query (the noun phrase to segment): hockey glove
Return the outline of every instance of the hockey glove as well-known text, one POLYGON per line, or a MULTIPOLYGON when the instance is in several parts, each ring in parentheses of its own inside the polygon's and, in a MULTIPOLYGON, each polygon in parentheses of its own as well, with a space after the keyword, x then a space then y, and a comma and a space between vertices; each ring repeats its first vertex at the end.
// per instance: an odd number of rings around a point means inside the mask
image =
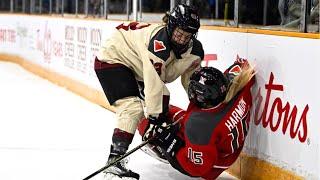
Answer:
POLYGON ((145 141, 150 138, 154 136, 155 134, 155 127, 156 125, 160 125, 163 123, 168 121, 169 105, 170 96, 164 95, 163 96, 162 107, 163 111, 164 112, 160 113, 158 117, 152 116, 150 116, 146 119, 148 119, 148 124, 144 132, 144 134, 142 138, 143 141, 145 141))
POLYGON ((166 126, 166 123, 161 124, 163 125, 157 126, 155 128, 155 133, 156 137, 153 141, 153 143, 159 146, 164 150, 165 150, 166 154, 172 157, 174 157, 176 153, 184 144, 184 143, 180 137, 177 134, 179 130, 180 126, 179 124, 166 126))
POLYGON ((160 125, 164 122, 166 121, 164 116, 160 115, 159 116, 158 118, 151 116, 148 117, 148 124, 146 128, 143 136, 142 139, 145 141, 154 136, 155 134, 155 127, 160 125))

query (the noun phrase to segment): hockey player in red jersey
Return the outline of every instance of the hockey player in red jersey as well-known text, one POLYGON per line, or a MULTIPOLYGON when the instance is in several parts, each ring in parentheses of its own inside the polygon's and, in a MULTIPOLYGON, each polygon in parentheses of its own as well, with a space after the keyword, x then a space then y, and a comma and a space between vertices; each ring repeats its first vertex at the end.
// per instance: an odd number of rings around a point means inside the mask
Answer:
MULTIPOLYGON (((212 67, 204 67, 194 73, 191 77, 188 94, 190 103, 186 111, 174 106, 170 106, 169 121, 180 121, 175 125, 166 127, 166 124, 156 127, 153 133, 157 138, 151 143, 158 148, 153 149, 164 159, 168 160, 171 165, 182 173, 192 177, 201 177, 208 180, 215 179, 225 170, 229 168, 235 161, 238 157, 243 147, 248 132, 252 103, 251 88, 254 83, 254 73, 253 69, 246 60, 239 59, 223 73, 217 69, 212 67)), ((139 125, 139 133, 143 134, 144 130, 144 126, 148 123, 146 119, 139 125)))
MULTIPOLYGON (((149 128, 148 132, 152 132, 156 124, 161 124, 168 114, 169 98, 169 92, 165 84, 174 81, 181 75, 182 85, 187 89, 190 77, 193 72, 200 67, 200 63, 204 55, 202 44, 196 38, 197 33, 200 26, 200 20, 196 9, 187 5, 179 5, 164 17, 164 24, 146 24, 134 22, 117 26, 113 35, 103 43, 97 56, 95 62, 95 71, 109 103, 116 109, 117 124, 112 137, 112 143, 108 160, 108 164, 127 152, 130 145, 139 122, 144 115, 150 120, 149 128)), ((124 160, 105 170, 106 179, 111 179, 113 175, 121 178, 124 177, 139 179, 139 174, 129 170, 126 166, 126 161, 124 160)), ((145 138, 149 138, 149 133, 145 133, 145 138)))

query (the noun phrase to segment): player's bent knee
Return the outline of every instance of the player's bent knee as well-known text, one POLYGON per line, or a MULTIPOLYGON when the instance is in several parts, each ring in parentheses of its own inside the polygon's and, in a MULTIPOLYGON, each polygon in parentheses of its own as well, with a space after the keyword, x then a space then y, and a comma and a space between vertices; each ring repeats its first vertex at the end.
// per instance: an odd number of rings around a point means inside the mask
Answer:
POLYGON ((143 116, 143 106, 141 100, 137 97, 129 97, 122 99, 115 102, 117 121, 118 119, 117 126, 120 129, 134 134, 136 129, 137 129, 138 123, 143 116))

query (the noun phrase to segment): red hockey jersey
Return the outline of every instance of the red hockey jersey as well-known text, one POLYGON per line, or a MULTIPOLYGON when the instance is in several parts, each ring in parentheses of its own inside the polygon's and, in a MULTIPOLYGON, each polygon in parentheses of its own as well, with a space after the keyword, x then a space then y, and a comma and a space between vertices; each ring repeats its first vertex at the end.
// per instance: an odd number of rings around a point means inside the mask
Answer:
MULTIPOLYGON (((201 109, 191 102, 186 111, 174 106, 170 106, 169 115, 169 119, 172 121, 178 121, 181 126, 178 135, 185 143, 185 146, 178 150, 175 157, 177 162, 182 169, 178 170, 191 176, 197 177, 201 177, 205 179, 216 179, 222 172, 230 167, 236 160, 241 152, 249 129, 250 115, 250 110, 252 106, 252 101, 251 88, 255 81, 253 77, 249 82, 229 103, 225 104, 222 103, 215 107, 207 109, 201 109)), ((225 75, 230 79, 233 79, 241 70, 241 66, 248 62, 244 61, 245 62, 238 61, 244 59, 239 59, 225 71, 225 75)), ((139 131, 142 136, 147 123, 146 118, 139 126, 139 131)))

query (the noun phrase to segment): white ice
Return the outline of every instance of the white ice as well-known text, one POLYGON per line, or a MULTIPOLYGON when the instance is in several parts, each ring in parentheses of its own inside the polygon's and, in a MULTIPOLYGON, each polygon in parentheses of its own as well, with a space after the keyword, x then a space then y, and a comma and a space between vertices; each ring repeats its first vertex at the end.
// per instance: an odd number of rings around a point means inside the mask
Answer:
MULTIPOLYGON (((113 113, 97 105, 92 103, 62 87, 56 85, 29 72, 14 63, 0 62, 0 180, 80 180, 104 166, 108 153, 115 120, 113 113)), ((129 166, 141 176, 140 180, 187 180, 193 179, 183 175, 173 169, 170 165, 164 164, 148 156, 141 151, 138 151, 131 155, 129 166)), ((218 179, 222 180, 233 179, 237 179, 224 172, 218 179)), ((140 143, 140 136, 136 135, 134 141, 130 147, 131 149, 140 143)), ((91 179, 94 180, 102 180, 102 173, 91 179)))

